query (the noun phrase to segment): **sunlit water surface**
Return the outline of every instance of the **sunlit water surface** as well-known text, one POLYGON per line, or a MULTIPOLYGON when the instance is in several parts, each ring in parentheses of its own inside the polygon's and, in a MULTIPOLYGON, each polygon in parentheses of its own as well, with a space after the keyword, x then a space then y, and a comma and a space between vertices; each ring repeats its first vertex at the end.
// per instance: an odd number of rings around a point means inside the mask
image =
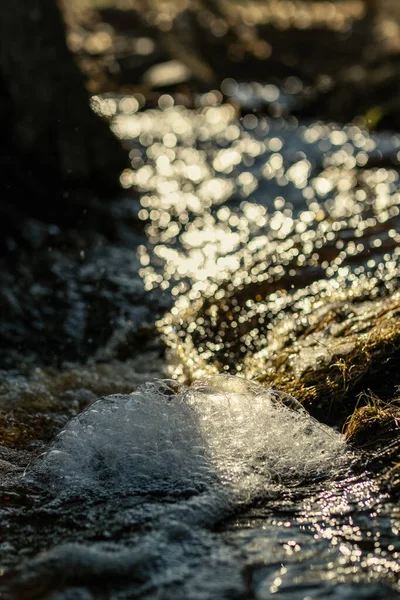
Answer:
MULTIPOLYGON (((144 191, 139 216, 147 222, 148 245, 139 246, 142 276, 146 290, 164 290, 176 300, 172 310, 160 324, 165 340, 179 358, 175 374, 196 377, 209 372, 242 372, 252 378, 258 375, 251 362, 260 353, 276 352, 284 339, 312 314, 337 307, 343 326, 347 323, 346 307, 352 302, 350 313, 357 310, 357 303, 393 293, 398 284, 399 235, 398 230, 399 213, 398 172, 400 136, 388 133, 372 134, 353 124, 345 127, 327 123, 299 123, 295 117, 271 118, 249 113, 239 120, 234 104, 219 105, 221 94, 211 91, 199 102, 204 104, 196 111, 174 106, 170 95, 161 96, 159 103, 162 109, 129 115, 124 99, 114 105, 113 129, 129 144, 133 169, 124 171, 121 178, 122 186, 136 185, 144 191)), ((236 101, 264 97, 275 99, 277 105, 283 107, 289 103, 274 86, 246 85, 227 80, 224 84, 236 101)), ((317 342, 323 355, 323 335, 317 342)), ((366 303, 359 311, 369 310, 366 303)))

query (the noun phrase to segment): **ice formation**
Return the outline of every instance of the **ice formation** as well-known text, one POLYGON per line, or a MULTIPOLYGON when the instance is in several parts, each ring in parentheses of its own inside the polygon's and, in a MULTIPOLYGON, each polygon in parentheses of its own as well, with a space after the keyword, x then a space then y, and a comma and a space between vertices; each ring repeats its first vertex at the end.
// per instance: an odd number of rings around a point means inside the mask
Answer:
POLYGON ((220 375, 196 381, 192 386, 178 390, 175 383, 160 379, 144 385, 130 395, 116 395, 102 398, 75 419, 71 420, 55 440, 47 453, 40 457, 30 469, 32 475, 44 479, 56 489, 73 488, 142 494, 163 492, 174 496, 194 494, 219 487, 240 498, 255 495, 270 482, 286 483, 329 475, 345 460, 346 450, 343 438, 340 434, 317 422, 291 397, 238 377, 220 375))

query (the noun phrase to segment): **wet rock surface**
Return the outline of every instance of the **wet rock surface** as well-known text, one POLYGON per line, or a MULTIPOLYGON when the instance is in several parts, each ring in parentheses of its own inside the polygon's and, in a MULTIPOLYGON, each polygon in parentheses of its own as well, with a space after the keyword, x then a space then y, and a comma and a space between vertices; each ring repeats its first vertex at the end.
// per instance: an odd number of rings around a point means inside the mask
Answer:
POLYGON ((87 235, 83 232, 73 231, 69 235, 55 234, 49 245, 37 250, 27 250, 11 258, 3 258, 3 267, 0 277, 1 320, 0 325, 0 368, 7 369, 47 365, 59 367, 68 362, 82 362, 93 356, 96 360, 130 357, 155 338, 154 322, 171 302, 160 293, 149 296, 138 273, 140 265, 136 251, 139 242, 145 238, 138 233, 131 233, 127 242, 112 243, 100 234, 87 235))

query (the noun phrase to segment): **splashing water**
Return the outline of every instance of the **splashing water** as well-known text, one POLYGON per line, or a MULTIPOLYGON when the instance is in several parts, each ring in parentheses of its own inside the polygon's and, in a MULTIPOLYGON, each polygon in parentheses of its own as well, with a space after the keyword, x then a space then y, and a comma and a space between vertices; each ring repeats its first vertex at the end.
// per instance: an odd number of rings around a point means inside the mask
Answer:
MULTIPOLYGON (((283 496, 289 488, 307 482, 315 486, 317 478, 328 479, 338 471, 343 472, 351 457, 342 435, 315 421, 293 397, 235 376, 219 375, 198 380, 188 388, 169 380, 157 380, 143 385, 131 394, 104 397, 68 423, 49 449, 30 466, 23 479, 30 485, 39 483, 52 490, 52 499, 34 514, 35 521, 56 517, 56 524, 52 524, 52 548, 17 567, 10 590, 19 597, 32 598, 31 591, 39 587, 47 592, 62 588, 54 597, 65 599, 93 590, 95 597, 101 597, 108 585, 115 598, 149 598, 156 590, 159 598, 244 598, 248 585, 242 575, 242 558, 237 555, 235 538, 228 546, 214 529, 216 525, 262 497, 264 503, 283 496), (67 535, 62 522, 64 517, 67 524, 67 535), (82 515, 82 501, 87 507, 82 515), (71 533, 71 523, 77 531, 71 533)), ((276 550, 282 541, 276 538, 276 550)))
POLYGON ((271 482, 292 482, 329 475, 344 463, 347 454, 342 436, 314 420, 292 397, 234 376, 222 375, 203 379, 175 394, 174 382, 161 380, 146 384, 130 395, 116 395, 100 399, 86 411, 70 422, 57 438, 49 451, 36 462, 30 472, 44 477, 58 489, 72 488, 98 490, 128 491, 134 493, 164 492, 174 496, 201 492, 215 486, 228 487, 232 497, 241 501, 255 496, 271 482))

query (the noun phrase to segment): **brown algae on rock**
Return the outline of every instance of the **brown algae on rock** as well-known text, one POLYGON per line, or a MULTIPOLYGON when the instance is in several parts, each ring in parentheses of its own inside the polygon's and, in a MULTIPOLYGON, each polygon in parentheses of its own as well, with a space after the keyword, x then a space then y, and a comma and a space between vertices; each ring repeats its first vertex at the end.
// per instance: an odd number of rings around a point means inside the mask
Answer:
MULTIPOLYGON (((264 348, 254 353, 241 353, 240 342, 245 344, 255 328, 241 335, 239 327, 234 347, 237 352, 234 363, 223 364, 211 352, 206 361, 198 351, 199 345, 192 344, 186 326, 198 319, 202 324, 208 317, 211 324, 216 322, 217 308, 208 309, 208 314, 199 307, 197 315, 190 312, 180 319, 188 319, 175 336, 177 358, 174 371, 187 380, 196 379, 199 374, 211 374, 223 369, 229 372, 237 372, 245 377, 293 395, 303 404, 312 415, 321 421, 343 429, 348 443, 371 454, 379 452, 381 460, 384 445, 391 445, 385 454, 385 463, 392 463, 400 447, 400 402, 397 398, 397 387, 400 382, 398 371, 400 356, 400 297, 398 293, 373 299, 374 292, 354 300, 346 299, 328 302, 314 301, 315 310, 304 311, 301 319, 288 314, 278 322, 272 331, 257 331, 259 337, 264 337, 264 348), (179 334, 184 330, 185 334, 183 341, 179 334)), ((233 356, 231 344, 229 356, 233 356)))

